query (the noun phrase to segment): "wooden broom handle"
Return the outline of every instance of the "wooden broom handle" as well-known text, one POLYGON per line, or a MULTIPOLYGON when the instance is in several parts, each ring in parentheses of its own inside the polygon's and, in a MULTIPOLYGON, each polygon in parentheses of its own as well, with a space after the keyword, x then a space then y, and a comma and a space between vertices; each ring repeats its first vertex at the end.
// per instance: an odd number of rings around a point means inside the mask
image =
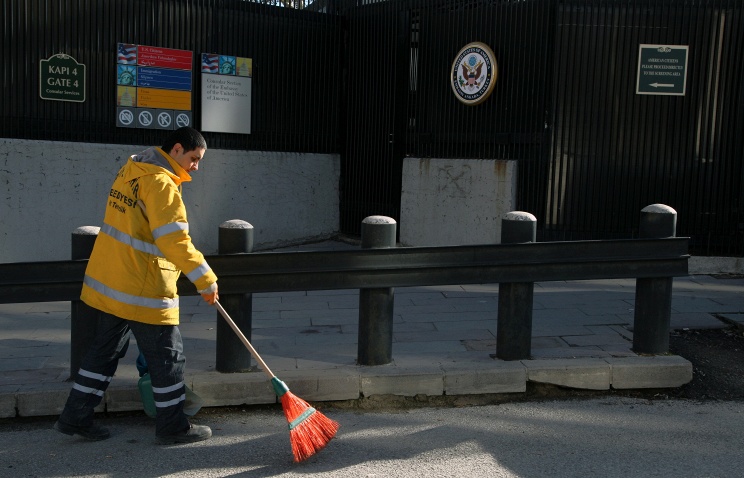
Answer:
POLYGON ((248 340, 218 301, 215 301, 214 305, 233 330, 235 332, 254 358, 259 364, 264 372, 267 374, 270 379, 274 378, 275 376, 248 340))

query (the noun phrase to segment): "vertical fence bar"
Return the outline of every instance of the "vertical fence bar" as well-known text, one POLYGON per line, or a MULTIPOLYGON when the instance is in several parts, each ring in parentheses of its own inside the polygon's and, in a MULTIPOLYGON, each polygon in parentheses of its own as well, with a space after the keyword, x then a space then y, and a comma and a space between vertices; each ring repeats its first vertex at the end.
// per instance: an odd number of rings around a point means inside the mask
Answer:
MULTIPOLYGON (((70 346, 70 380, 75 380, 83 359, 96 335, 99 315, 98 310, 89 306, 80 300, 72 300, 71 305, 70 346)), ((100 228, 95 226, 83 226, 75 229, 72 234, 71 241, 71 260, 85 260, 89 259, 100 228)))
MULTIPOLYGON (((531 354, 532 319, 534 283, 500 283, 498 298, 499 302, 498 309, 497 336, 496 357, 503 360, 514 360, 529 359, 531 354)), ((536 217, 528 212, 514 211, 506 214, 502 220, 501 244, 536 242, 536 217)))
MULTIPOLYGON (((392 362, 393 313, 394 307, 394 288, 369 288, 360 290, 359 307, 358 354, 357 361, 359 365, 382 365, 392 362)), ((363 220, 361 228, 361 249, 375 249, 392 248, 396 246, 396 234, 397 224, 394 219, 383 216, 370 216, 363 220)))
MULTIPOLYGON (((224 319, 217 312, 216 343, 216 371, 225 373, 244 372, 251 370, 251 355, 224 319)), ((229 220, 219 225, 218 254, 232 254, 249 253, 253 251, 254 237, 254 229, 250 223, 240 220, 229 220)), ((220 294, 220 302, 229 315, 248 340, 251 341, 252 321, 252 293, 244 293, 240 294, 220 294)))
MULTIPOLYGON (((636 283, 635 308, 633 338, 633 350, 637 353, 658 354, 668 352, 673 277, 666 278, 637 278, 636 283)), ((641 238, 660 238, 675 237, 677 212, 672 208, 662 204, 654 204, 644 208, 641 213, 639 232, 641 238)))

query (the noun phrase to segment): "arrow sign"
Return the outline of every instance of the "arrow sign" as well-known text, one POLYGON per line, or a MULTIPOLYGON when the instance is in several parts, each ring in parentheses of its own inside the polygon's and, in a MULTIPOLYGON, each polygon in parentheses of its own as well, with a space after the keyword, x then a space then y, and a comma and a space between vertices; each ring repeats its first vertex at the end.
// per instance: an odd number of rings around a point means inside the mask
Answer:
POLYGON ((674 95, 685 96, 688 45, 662 45, 640 44, 639 49, 636 94, 643 95, 674 95))

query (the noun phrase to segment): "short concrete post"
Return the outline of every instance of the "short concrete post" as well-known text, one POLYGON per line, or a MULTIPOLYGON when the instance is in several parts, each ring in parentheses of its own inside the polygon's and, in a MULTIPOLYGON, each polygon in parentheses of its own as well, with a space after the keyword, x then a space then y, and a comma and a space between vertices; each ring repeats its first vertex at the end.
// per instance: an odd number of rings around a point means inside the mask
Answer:
MULTIPOLYGON (((636 278, 636 285, 633 339, 633 349, 636 353, 655 354, 668 353, 671 312, 673 277, 665 278, 636 278)), ((644 208, 641 212, 639 231, 640 238, 667 238, 676 236, 676 226, 677 212, 672 208, 662 204, 653 204, 644 208)))
MULTIPOLYGON (((78 300, 72 300, 71 304, 70 357, 70 379, 75 380, 83 359, 96 335, 99 315, 99 311, 78 300)), ((89 259, 100 228, 95 226, 83 226, 73 230, 71 238, 71 260, 85 260, 89 259)))
MULTIPOLYGON (((381 365, 391 363, 392 357, 394 295, 393 288, 369 288, 360 290, 359 309, 358 352, 357 363, 361 365, 381 365)), ((380 216, 369 216, 363 220, 361 231, 362 240, 361 245, 362 249, 376 249, 396 247, 396 221, 390 217, 380 216)))
MULTIPOLYGON (((533 305, 534 283, 499 283, 496 357, 503 360, 518 360, 529 359, 531 354, 532 319, 533 305)), ((514 211, 506 214, 502 219, 501 244, 536 242, 536 217, 528 212, 514 211)))
MULTIPOLYGON (((216 371, 225 373, 244 372, 251 370, 251 355, 236 334, 217 311, 216 341, 216 371)), ((250 223, 240 220, 229 220, 219 225, 218 254, 232 254, 249 253, 253 251, 254 237, 254 229, 250 223)), ((251 340, 252 322, 252 293, 234 294, 220 294, 220 303, 249 341, 251 340)))

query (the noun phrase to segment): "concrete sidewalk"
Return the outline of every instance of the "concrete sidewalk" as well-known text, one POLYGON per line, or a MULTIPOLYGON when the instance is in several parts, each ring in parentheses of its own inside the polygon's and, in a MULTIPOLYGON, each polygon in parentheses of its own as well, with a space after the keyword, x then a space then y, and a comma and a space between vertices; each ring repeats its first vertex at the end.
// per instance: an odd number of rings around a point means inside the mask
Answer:
MULTIPOLYGON (((525 392, 528 381, 592 390, 678 387, 692 380, 692 364, 675 355, 639 356, 631 351, 635 279, 535 283, 532 359, 509 362, 495 359, 498 284, 395 288, 394 363, 372 367, 356 366, 358 322, 358 290, 254 294, 252 342, 272 370, 297 395, 309 401, 329 401, 388 395, 429 396, 525 392)), ((60 412, 69 391, 70 302, 0 305, 0 417, 56 415, 60 412)), ((248 373, 224 374, 214 371, 217 312, 196 297, 182 297, 180 329, 184 339, 187 384, 210 406, 275 403, 277 399, 265 375, 259 370, 248 373)), ((730 321, 744 322, 744 279, 696 275, 674 279, 672 329, 726 327, 730 321)), ((136 344, 133 339, 127 355, 123 360, 99 410, 124 411, 142 410, 137 387, 136 344)), ((356 247, 331 241, 302 247, 302 250, 332 250, 356 247)))

